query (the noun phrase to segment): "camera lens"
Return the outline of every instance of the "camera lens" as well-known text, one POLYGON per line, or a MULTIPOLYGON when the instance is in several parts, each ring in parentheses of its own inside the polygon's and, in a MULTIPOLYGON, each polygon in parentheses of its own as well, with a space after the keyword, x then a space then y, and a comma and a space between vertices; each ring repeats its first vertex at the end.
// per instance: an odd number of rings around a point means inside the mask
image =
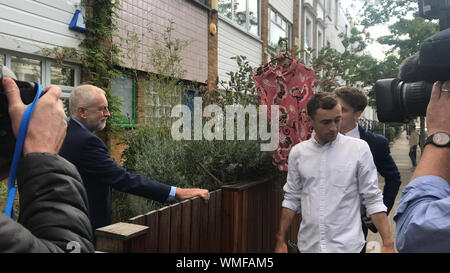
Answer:
POLYGON ((407 118, 399 113, 400 103, 399 105, 400 97, 399 98, 400 93, 398 87, 400 80, 396 79, 382 79, 377 81, 374 88, 375 90, 376 98, 377 114, 379 121, 384 122, 402 122, 407 118))
POLYGON ((403 83, 401 92, 402 96, 402 103, 403 105, 402 110, 404 109, 405 116, 410 119, 414 118, 418 116, 425 116, 427 107, 431 96, 432 84, 424 81, 419 82, 403 83))
POLYGON ((375 88, 377 108, 377 113, 379 121, 384 122, 394 122, 405 123, 418 116, 425 116, 427 107, 430 97, 432 84, 424 81, 416 82, 404 82, 397 79, 384 79, 376 81, 375 88))

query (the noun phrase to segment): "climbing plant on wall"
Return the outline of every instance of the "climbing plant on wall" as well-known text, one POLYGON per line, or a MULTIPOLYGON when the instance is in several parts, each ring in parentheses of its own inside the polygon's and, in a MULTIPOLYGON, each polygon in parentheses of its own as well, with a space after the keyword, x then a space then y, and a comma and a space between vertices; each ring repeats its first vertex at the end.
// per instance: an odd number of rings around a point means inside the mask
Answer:
MULTIPOLYGON (((87 31, 85 39, 79 45, 84 49, 81 56, 82 66, 82 79, 84 83, 92 84, 103 89, 106 93, 112 120, 110 124, 122 119, 119 108, 121 103, 117 97, 112 96, 110 85, 111 77, 120 77, 121 73, 118 68, 121 63, 119 56, 120 50, 118 46, 112 42, 113 33, 117 30, 116 22, 115 18, 118 17, 117 13, 120 7, 120 0, 83 0, 81 3, 86 10, 86 21, 87 31)), ((107 127, 107 131, 111 131, 111 127, 107 127)))

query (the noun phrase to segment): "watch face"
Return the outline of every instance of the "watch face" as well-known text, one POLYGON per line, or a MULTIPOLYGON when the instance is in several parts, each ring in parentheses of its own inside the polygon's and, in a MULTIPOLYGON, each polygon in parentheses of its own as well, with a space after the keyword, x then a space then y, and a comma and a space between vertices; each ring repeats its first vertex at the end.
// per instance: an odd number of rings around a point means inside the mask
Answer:
POLYGON ((439 132, 433 135, 433 143, 437 145, 442 146, 448 145, 450 138, 448 134, 439 132))

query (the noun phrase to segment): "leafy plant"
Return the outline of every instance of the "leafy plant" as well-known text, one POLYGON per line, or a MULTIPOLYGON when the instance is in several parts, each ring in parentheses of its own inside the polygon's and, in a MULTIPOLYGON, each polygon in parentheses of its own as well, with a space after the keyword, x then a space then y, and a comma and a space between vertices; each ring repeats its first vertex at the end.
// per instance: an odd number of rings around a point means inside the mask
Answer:
MULTIPOLYGON (((0 181, 0 213, 3 213, 5 210, 6 204, 8 199, 8 195, 7 178, 6 180, 0 181)), ((18 218, 19 214, 19 194, 17 191, 16 196, 13 205, 13 210, 15 214, 16 218, 18 218)))
MULTIPOLYGON (((166 184, 181 187, 198 187, 213 190, 219 188, 222 184, 230 184, 245 180, 253 180, 271 176, 277 172, 273 165, 270 153, 260 151, 260 142, 247 140, 241 141, 236 140, 232 141, 191 141, 185 140, 179 141, 173 140, 169 132, 149 126, 144 126, 130 133, 126 140, 128 147, 123 153, 124 165, 127 169, 166 184)), ((161 204, 148 200, 144 211, 137 211, 134 213, 142 213, 162 206, 161 204)))

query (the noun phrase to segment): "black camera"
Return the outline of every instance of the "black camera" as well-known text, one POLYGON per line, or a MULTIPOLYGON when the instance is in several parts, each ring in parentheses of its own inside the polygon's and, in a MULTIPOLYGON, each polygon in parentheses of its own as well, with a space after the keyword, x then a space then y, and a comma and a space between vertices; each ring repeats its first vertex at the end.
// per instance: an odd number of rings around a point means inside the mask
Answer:
POLYGON ((404 60, 401 65, 398 79, 382 79, 377 81, 374 87, 376 96, 376 103, 378 119, 382 122, 395 122, 406 123, 418 116, 425 116, 431 93, 433 82, 450 80, 450 0, 419 0, 419 15, 427 19, 439 19, 440 23, 440 32, 424 40, 417 54, 404 60))
MULTIPOLYGON (((16 139, 12 131, 11 122, 8 111, 8 103, 7 98, 2 85, 3 77, 7 77, 15 79, 15 76, 6 66, 0 65, 0 160, 11 160, 14 152, 15 143, 16 139)), ((16 83, 20 90, 21 98, 24 104, 30 104, 34 99, 36 95, 38 86, 33 82, 19 81, 15 80, 16 83)))

